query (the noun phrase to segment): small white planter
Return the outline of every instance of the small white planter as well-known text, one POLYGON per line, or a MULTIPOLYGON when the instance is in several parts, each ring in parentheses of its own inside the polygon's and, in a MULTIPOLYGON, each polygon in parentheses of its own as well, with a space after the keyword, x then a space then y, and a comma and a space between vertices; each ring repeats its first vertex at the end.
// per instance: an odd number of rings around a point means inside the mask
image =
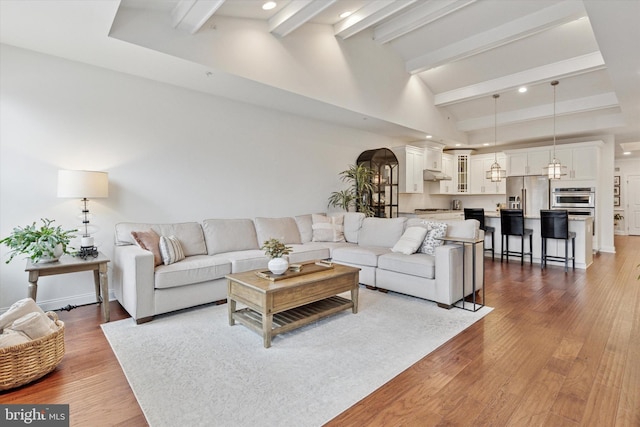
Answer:
POLYGON ((53 254, 54 252, 54 256, 52 257, 48 255, 44 255, 39 259, 37 263, 41 263, 39 264, 46 263, 55 262, 59 260, 59 259, 63 254, 63 249, 62 244, 58 244, 54 249, 53 254))
POLYGON ((268 263, 268 267, 271 272, 276 275, 278 275, 282 274, 287 271, 289 265, 288 261, 284 258, 272 258, 268 263))

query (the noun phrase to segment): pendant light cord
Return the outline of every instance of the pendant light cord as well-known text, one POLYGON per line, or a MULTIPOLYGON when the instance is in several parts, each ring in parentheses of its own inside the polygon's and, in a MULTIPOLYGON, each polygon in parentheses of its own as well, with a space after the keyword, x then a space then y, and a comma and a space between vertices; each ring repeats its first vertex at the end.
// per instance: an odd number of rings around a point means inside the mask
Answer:
POLYGON ((559 81, 555 80, 550 83, 553 87, 553 160, 557 159, 556 158, 555 156, 556 154, 555 150, 556 146, 556 87, 559 83, 559 81))
POLYGON ((494 101, 494 162, 497 163, 497 100, 500 96, 499 94, 495 94, 493 95, 494 101))

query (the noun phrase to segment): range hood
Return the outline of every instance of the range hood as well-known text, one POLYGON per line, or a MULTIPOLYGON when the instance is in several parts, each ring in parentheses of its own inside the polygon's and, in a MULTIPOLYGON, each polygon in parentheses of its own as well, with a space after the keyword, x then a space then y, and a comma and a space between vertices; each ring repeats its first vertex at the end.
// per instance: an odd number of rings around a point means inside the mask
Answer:
POLYGON ((433 181, 452 180, 452 177, 440 172, 425 170, 427 169, 423 170, 423 180, 426 181, 433 181))

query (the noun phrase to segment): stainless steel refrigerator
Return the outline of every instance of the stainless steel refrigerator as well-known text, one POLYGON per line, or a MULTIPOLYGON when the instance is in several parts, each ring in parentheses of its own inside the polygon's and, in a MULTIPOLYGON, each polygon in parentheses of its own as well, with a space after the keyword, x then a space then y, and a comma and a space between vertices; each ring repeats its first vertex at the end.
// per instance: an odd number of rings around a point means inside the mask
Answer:
POLYGON ((548 177, 544 175, 537 175, 535 176, 517 176, 507 177, 506 184, 507 208, 514 209, 522 209, 525 216, 539 216, 540 209, 549 209, 550 203, 550 183, 548 177))

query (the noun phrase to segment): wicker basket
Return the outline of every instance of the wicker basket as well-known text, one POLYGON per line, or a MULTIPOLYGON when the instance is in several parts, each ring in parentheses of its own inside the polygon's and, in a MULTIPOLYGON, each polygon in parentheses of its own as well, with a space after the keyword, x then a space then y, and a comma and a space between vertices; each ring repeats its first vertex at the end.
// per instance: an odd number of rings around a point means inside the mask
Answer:
POLYGON ((59 329, 58 331, 38 339, 25 343, 0 349, 0 391, 18 387, 40 378, 53 370, 60 362, 64 355, 65 350, 64 341, 64 323, 58 319, 57 313, 47 311, 46 315, 55 322, 59 329))

